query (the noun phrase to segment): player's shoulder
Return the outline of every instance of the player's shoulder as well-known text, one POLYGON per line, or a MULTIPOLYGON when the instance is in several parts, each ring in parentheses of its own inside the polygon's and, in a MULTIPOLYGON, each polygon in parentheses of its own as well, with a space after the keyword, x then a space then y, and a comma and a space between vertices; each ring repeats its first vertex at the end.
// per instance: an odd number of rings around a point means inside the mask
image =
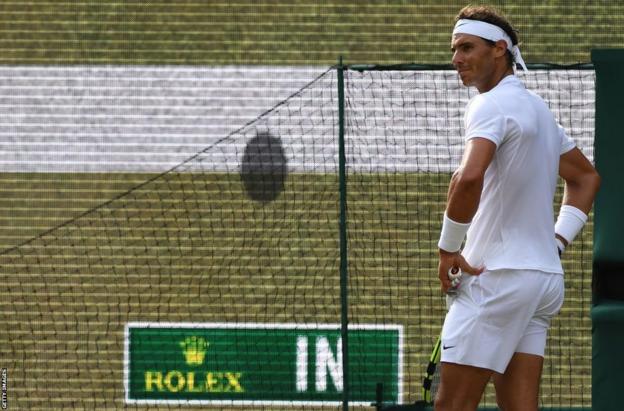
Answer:
POLYGON ((489 92, 483 93, 473 96, 468 103, 466 110, 466 116, 471 117, 490 116, 495 115, 500 113, 500 109, 499 105, 496 100, 496 95, 489 92))
POLYGON ((527 94, 533 102, 533 106, 539 109, 546 111, 546 110, 550 111, 548 104, 544 98, 541 95, 534 91, 529 89, 525 89, 527 94))

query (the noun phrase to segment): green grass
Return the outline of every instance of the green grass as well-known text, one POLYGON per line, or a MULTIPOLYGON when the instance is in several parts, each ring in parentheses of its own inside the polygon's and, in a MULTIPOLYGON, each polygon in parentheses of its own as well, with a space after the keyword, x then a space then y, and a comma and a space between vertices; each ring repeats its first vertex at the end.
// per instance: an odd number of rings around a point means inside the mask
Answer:
MULTIPOLYGON (((451 0, 441 3, 435 0, 417 1, 398 0, 356 3, 339 0, 320 3, 312 0, 277 1, 273 0, 206 1, 192 0, 170 2, 162 0, 129 2, 89 0, 56 2, 48 0, 21 1, 11 0, 0 3, 0 49, 3 64, 192 64, 215 65, 229 64, 332 65, 341 54, 347 63, 448 63, 450 59, 449 42, 454 17, 466 1, 451 0)), ((591 1, 572 2, 565 0, 504 2, 500 0, 491 2, 507 13, 520 32, 523 54, 528 62, 576 63, 589 61, 591 48, 620 47, 624 42, 624 5, 615 1, 591 1)))
MULTIPOLYGON (((0 256, 0 327, 0 354, 10 371, 12 404, 15 408, 121 407, 123 399, 123 327, 127 321, 261 322, 338 323, 340 315, 337 176, 322 174, 290 174, 283 193, 273 203, 263 204, 249 200, 237 174, 181 174, 169 173, 112 201, 106 202, 154 176, 125 174, 6 174, 2 176, 0 218, 3 222, 0 237, 4 251, 0 256), (28 241, 36 233, 46 233, 28 241)), ((349 314, 352 323, 402 324, 405 328, 404 389, 406 402, 418 400, 423 369, 445 313, 435 273, 437 263, 435 248, 449 175, 441 174, 350 174, 348 187, 349 287, 349 314)), ((542 402, 544 406, 590 407, 591 341, 589 316, 591 273, 591 223, 566 256, 567 285, 565 306, 553 324, 544 372, 542 402)), ((491 391, 483 405, 494 405, 491 391)))

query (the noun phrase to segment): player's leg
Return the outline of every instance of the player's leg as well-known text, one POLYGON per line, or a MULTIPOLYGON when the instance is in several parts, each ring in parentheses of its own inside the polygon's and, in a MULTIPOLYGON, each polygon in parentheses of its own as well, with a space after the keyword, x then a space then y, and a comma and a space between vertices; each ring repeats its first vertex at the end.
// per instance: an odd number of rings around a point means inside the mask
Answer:
POLYGON ((534 353, 534 349, 543 349, 542 339, 545 335, 545 328, 540 325, 534 330, 528 327, 543 299, 543 294, 549 294, 549 288, 544 286, 546 280, 543 273, 528 270, 499 270, 485 273, 478 277, 470 277, 463 281, 456 297, 446 316, 442 334, 442 359, 440 395, 437 399, 436 410, 473 410, 477 407, 486 384, 493 372, 504 374, 516 351, 534 353), (532 347, 535 341, 539 342, 537 348, 532 347), (528 351, 520 350, 525 346, 529 347, 528 351), (534 332, 540 335, 535 339, 534 332))
POLYGON ((504 411, 536 411, 538 407, 539 386, 543 363, 543 357, 538 355, 523 353, 515 353, 512 358, 504 374, 494 374, 493 379, 496 391, 496 398, 499 408, 504 411))
POLYGON ((547 337, 547 333, 552 317, 558 313, 563 302, 564 293, 563 276, 555 274, 544 274, 543 279, 544 287, 542 297, 534 315, 529 322, 504 373, 494 375, 493 379, 496 391, 497 404, 504 411, 534 411, 538 409, 538 401, 540 380, 543 364, 543 360, 547 337))
POLYGON ((478 277, 468 277, 463 280, 445 319, 442 334, 442 341, 440 385, 434 404, 436 411, 452 411, 476 410, 489 380, 494 372, 503 372, 519 340, 515 339, 505 345, 501 338, 510 335, 517 334, 518 338, 523 334, 526 323, 515 333, 509 331, 510 317, 518 312, 515 306, 509 307, 508 301, 516 301, 510 297, 515 290, 504 290, 506 294, 501 294, 501 287, 509 283, 503 272, 487 272, 478 277), (501 347, 506 348, 501 354, 501 347))
POLYGON ((470 366, 451 363, 441 363, 440 384, 434 404, 435 411, 472 411, 476 410, 480 401, 486 386, 492 374, 492 370, 470 366))

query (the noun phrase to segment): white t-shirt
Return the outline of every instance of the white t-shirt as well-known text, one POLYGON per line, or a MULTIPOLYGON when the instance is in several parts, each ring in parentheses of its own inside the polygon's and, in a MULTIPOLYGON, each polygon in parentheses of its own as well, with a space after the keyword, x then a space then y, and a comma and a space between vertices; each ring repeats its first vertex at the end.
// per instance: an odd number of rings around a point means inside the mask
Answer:
POLYGON ((484 185, 478 210, 468 232, 463 255, 472 266, 483 266, 488 270, 505 269, 531 269, 554 273, 563 273, 555 242, 553 203, 557 180, 560 156, 575 147, 575 143, 558 124, 545 102, 534 93, 527 90, 522 82, 515 76, 509 74, 493 90, 474 96, 468 104, 464 119, 467 140, 478 137, 485 138, 495 143, 497 147, 494 157, 485 174, 484 185))

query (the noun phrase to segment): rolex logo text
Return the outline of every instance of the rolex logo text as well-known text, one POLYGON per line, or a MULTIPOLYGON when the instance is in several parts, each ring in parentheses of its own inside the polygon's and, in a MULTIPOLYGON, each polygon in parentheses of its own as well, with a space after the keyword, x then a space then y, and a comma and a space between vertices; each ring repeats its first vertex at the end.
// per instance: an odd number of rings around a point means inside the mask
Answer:
POLYGON ((206 354, 210 344, 205 338, 198 336, 188 336, 179 342, 180 356, 186 366, 179 369, 163 370, 145 370, 144 375, 144 388, 146 392, 189 393, 241 393, 245 391, 242 384, 243 372, 214 370, 207 368, 210 364, 206 364, 206 354))

